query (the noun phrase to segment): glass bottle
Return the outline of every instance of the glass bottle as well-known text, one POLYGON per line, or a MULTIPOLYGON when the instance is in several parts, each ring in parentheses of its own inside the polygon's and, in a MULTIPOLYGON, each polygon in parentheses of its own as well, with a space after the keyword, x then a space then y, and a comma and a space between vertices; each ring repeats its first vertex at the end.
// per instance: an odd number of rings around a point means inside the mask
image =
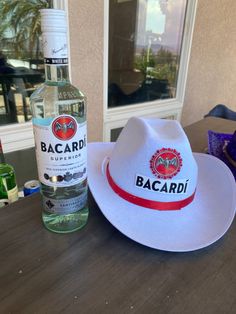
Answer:
POLYGON ((67 233, 80 229, 86 224, 88 217, 87 194, 87 146, 86 111, 86 99, 82 92, 71 84, 69 79, 67 47, 67 27, 65 11, 53 9, 43 9, 41 12, 41 21, 45 67, 45 83, 31 95, 31 106, 32 110, 37 164, 43 204, 42 219, 46 228, 54 232, 61 233, 67 233))
POLYGON ((0 207, 2 207, 8 204, 18 200, 18 188, 16 183, 16 179, 15 172, 13 167, 7 163, 6 163, 1 143, 1 139, 0 141, 0 207))

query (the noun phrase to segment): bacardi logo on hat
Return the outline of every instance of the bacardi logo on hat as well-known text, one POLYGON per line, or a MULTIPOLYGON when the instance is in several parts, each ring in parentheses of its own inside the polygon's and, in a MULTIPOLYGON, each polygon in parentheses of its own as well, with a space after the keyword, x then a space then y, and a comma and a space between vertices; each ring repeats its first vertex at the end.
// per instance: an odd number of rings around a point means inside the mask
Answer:
POLYGON ((150 161, 150 167, 152 171, 152 172, 156 177, 164 179, 170 179, 174 177, 180 170, 182 166, 182 159, 179 152, 177 150, 169 148, 163 148, 161 149, 156 151, 156 152, 152 157, 150 161))
POLYGON ((55 137, 56 137, 61 140, 68 140, 72 138, 75 134, 77 129, 77 125, 76 121, 73 117, 64 115, 62 115, 53 121, 52 126, 52 131, 55 137))

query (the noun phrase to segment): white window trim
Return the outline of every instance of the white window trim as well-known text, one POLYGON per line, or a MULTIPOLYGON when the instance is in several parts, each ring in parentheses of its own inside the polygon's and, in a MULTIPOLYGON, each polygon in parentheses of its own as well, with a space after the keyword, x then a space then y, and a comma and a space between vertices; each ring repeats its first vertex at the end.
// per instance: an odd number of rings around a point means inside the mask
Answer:
POLYGON ((109 17, 109 1, 105 0, 104 8, 104 76, 103 97, 104 101, 103 112, 103 119, 104 123, 103 136, 103 141, 110 141, 111 134, 111 130, 116 128, 123 127, 131 116, 150 116, 162 118, 174 118, 180 121, 183 106, 188 70, 194 26, 198 0, 189 0, 187 8, 185 24, 183 37, 182 50, 177 87, 177 93, 175 98, 142 103, 135 105, 125 106, 109 109, 107 108, 108 80, 108 63, 109 17))
MULTIPOLYGON (((18 124, 18 123, 6 125, 7 126, 0 126, 0 138, 2 142, 4 153, 6 153, 23 149, 28 149, 26 148, 34 147, 34 140, 33 133, 32 122, 25 122, 27 123, 22 123, 18 124)), ((68 15, 68 0, 54 0, 53 2, 54 8, 61 9, 65 10, 68 15)), ((68 54, 70 57, 70 46, 68 42, 68 54)), ((69 21, 68 23, 68 34, 69 32, 69 21)), ((70 63, 69 66, 71 66, 70 63)))

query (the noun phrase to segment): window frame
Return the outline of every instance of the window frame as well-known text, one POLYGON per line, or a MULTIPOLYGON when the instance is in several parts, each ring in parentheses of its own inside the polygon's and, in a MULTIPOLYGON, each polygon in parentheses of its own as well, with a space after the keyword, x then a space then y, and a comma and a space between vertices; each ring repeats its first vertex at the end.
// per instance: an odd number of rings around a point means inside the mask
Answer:
MULTIPOLYGON (((30 122, 20 123, 14 123, 6 125, 0 126, 0 138, 2 142, 2 144, 4 148, 4 153, 6 153, 23 149, 34 147, 35 144, 34 141, 32 122, 28 121, 30 122)), ((68 15, 68 0, 53 0, 53 7, 56 9, 61 9, 65 10, 68 15)), ((70 46, 68 42, 68 54, 70 57, 70 46)), ((68 34, 69 32, 69 22, 68 24, 68 34)), ((69 67, 71 66, 69 63, 69 67)))
POLYGON ((123 127, 131 116, 147 116, 176 119, 180 122, 183 105, 186 85, 189 62, 194 28, 198 0, 188 0, 184 28, 180 62, 177 85, 175 98, 146 102, 113 108, 108 108, 108 66, 109 44, 109 0, 104 1, 104 76, 103 80, 104 84, 103 93, 104 104, 103 109, 103 122, 104 120, 103 137, 103 141, 110 141, 112 129, 123 127))

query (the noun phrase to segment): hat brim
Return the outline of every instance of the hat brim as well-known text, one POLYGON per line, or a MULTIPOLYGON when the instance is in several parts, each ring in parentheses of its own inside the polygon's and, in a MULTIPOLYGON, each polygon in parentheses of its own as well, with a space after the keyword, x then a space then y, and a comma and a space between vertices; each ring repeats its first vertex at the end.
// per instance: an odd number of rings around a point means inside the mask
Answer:
POLYGON ((110 156, 115 143, 90 143, 88 146, 88 181, 91 192, 97 204, 104 215, 112 225, 129 238, 139 243, 149 247, 166 251, 179 252, 184 252, 191 251, 203 248, 213 243, 222 237, 231 225, 235 214, 236 200, 236 187, 234 177, 228 168, 222 161, 215 157, 210 155, 198 153, 193 153, 199 169, 197 187, 195 197, 192 203, 180 210, 172 211, 161 211, 148 209, 129 203, 120 197, 111 189, 103 172, 102 165, 105 158, 110 156))

